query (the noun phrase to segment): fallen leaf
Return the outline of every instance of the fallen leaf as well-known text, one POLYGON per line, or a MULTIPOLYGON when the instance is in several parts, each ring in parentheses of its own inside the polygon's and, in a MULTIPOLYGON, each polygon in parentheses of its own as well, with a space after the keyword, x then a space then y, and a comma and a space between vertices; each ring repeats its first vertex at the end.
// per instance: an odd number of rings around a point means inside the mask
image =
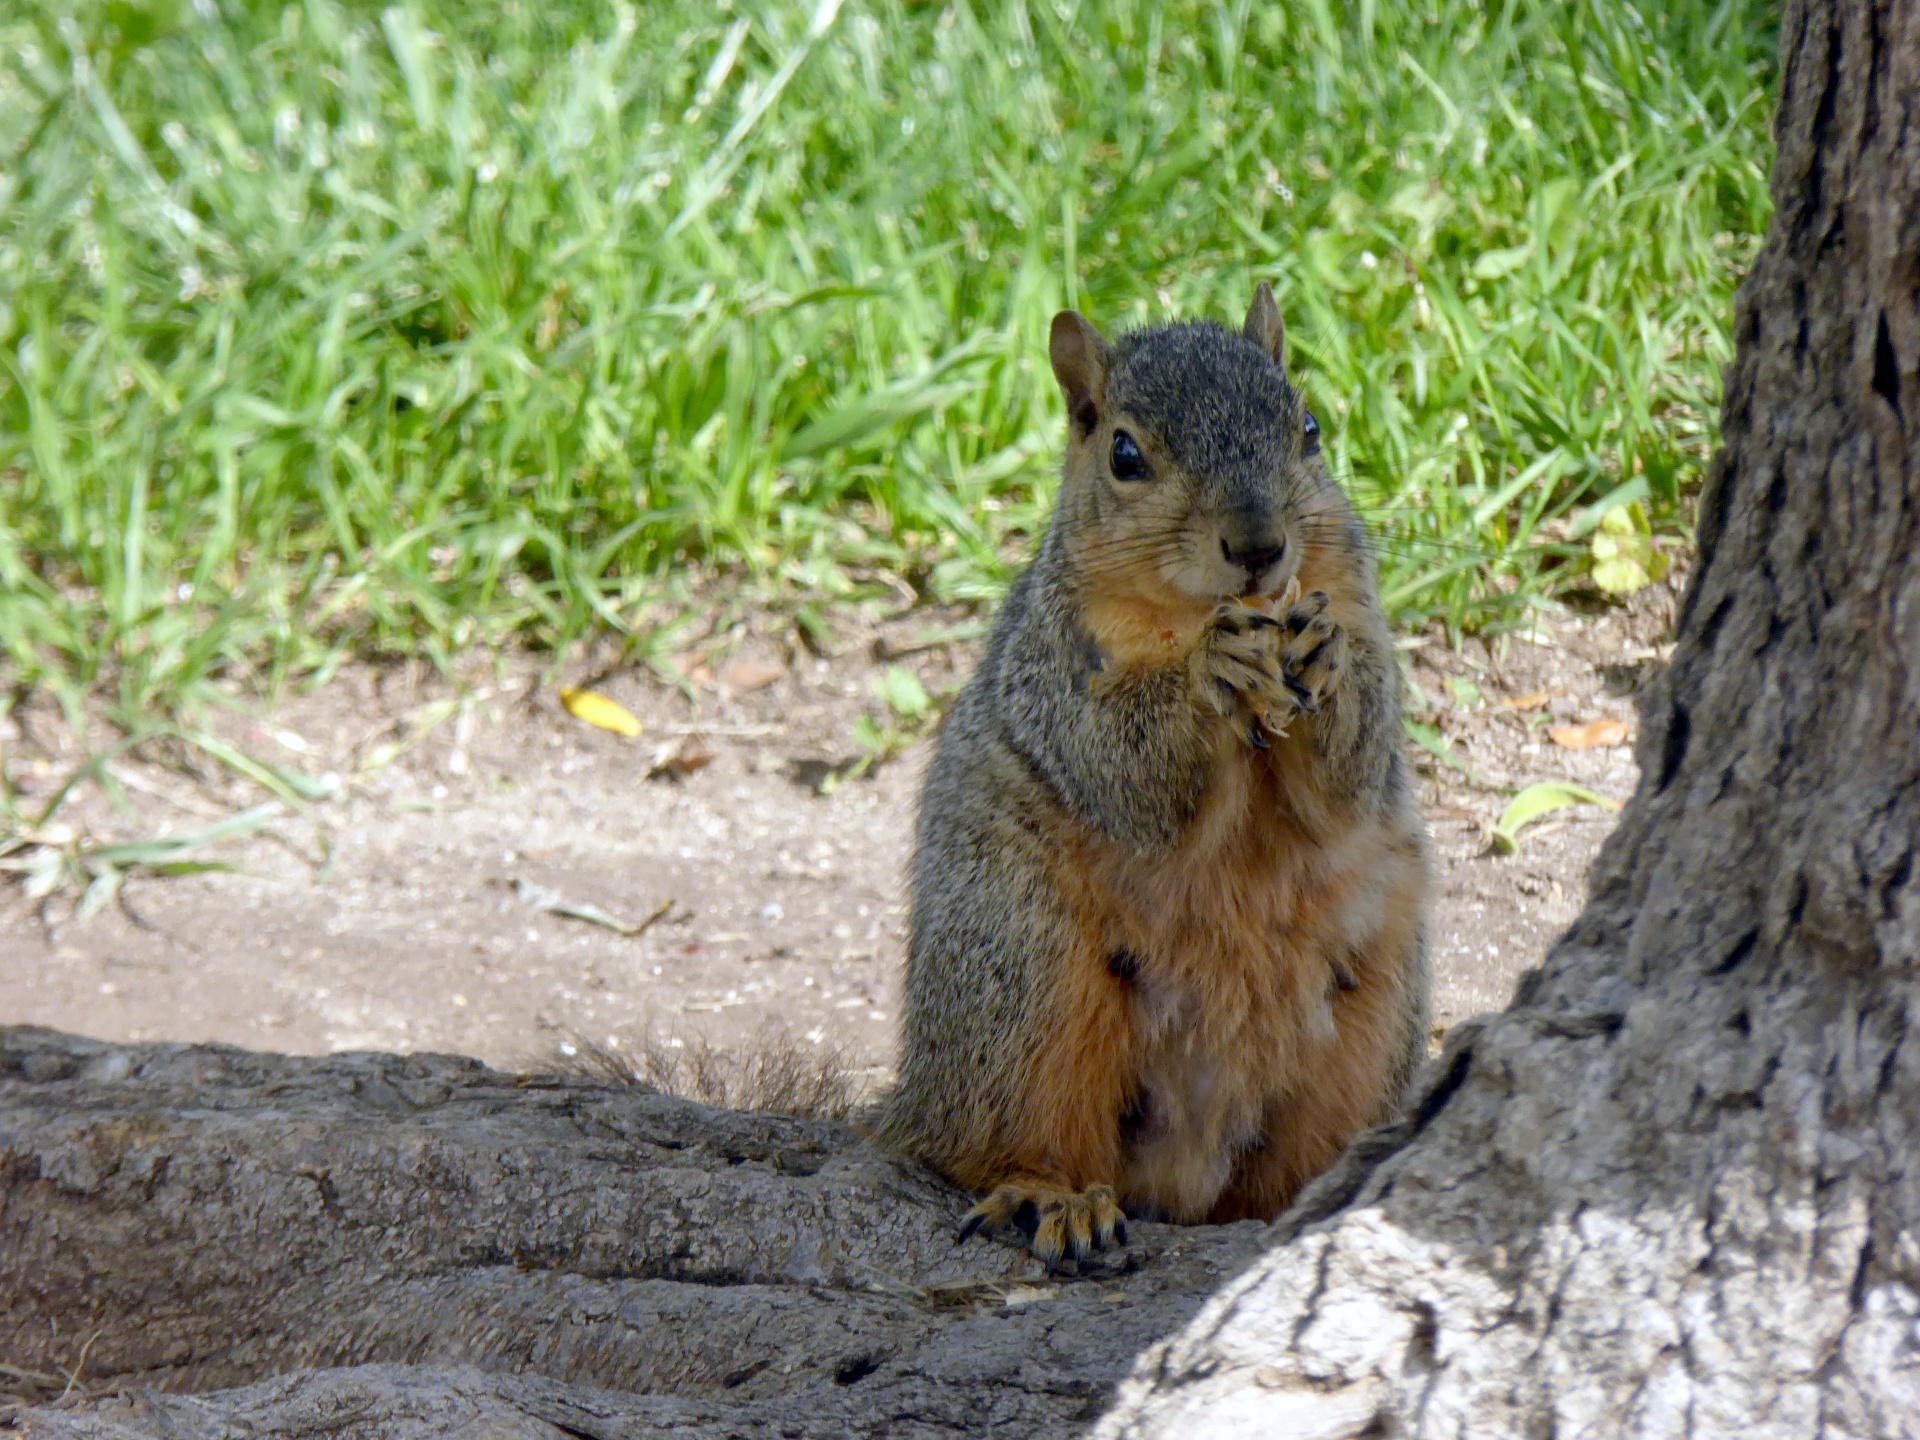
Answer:
POLYGON ((648 779, 662 778, 679 780, 706 767, 714 758, 714 753, 693 736, 688 736, 658 747, 653 756, 647 774, 648 779))
POLYGON ((786 672, 784 667, 764 662, 748 661, 739 661, 728 666, 721 672, 720 681, 736 692, 745 693, 766 687, 784 676, 786 672))
POLYGON ((1523 696, 1503 698, 1500 702, 1503 707, 1517 711, 1527 711, 1540 708, 1546 705, 1556 692, 1542 691, 1523 696))
POLYGON ((596 692, 563 686, 559 693, 562 704, 570 714, 588 724, 630 738, 636 738, 643 732, 640 721, 623 707, 596 692))
POLYGON ((1549 781, 1528 786, 1512 799, 1494 826, 1491 837, 1495 852, 1509 855, 1516 850, 1519 830, 1532 821, 1554 810, 1577 804, 1593 804, 1612 810, 1620 808, 1617 804, 1584 787, 1567 782, 1549 781))
POLYGON ((1615 719, 1599 719, 1580 726, 1561 726, 1550 729, 1549 738, 1560 747, 1572 750, 1613 747, 1625 742, 1629 735, 1629 727, 1625 722, 1615 719))
POLYGON ((1009 1308, 1020 1308, 1033 1303, 1047 1301, 1057 1297, 1059 1286, 1042 1286, 1017 1284, 1010 1287, 1005 1296, 1004 1305, 1009 1308))

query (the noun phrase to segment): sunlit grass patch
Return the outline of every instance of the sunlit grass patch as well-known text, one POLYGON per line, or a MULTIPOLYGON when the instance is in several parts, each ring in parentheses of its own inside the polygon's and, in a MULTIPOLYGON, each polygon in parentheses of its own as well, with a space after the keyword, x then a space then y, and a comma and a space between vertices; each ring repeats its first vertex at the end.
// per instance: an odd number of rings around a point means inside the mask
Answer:
POLYGON ((1043 352, 1049 314, 1075 304, 1106 328, 1201 312, 1237 318, 1257 276, 1277 282, 1298 373, 1326 424, 1332 461, 1377 521, 1387 600, 1401 621, 1497 624, 1581 566, 1602 500, 1672 517, 1710 447, 1734 286, 1764 220, 1772 13, 1762 4, 1432 4, 838 3, 615 7, 562 0, 494 5, 25 2, 0 21, 0 668, 19 681, 104 690, 122 723, 201 697, 210 675, 324 676, 346 651, 451 653, 515 636, 550 645, 603 626, 647 640, 674 576, 717 565, 798 597, 856 594, 886 573, 941 601, 994 595, 1048 502, 1061 418, 1043 352))

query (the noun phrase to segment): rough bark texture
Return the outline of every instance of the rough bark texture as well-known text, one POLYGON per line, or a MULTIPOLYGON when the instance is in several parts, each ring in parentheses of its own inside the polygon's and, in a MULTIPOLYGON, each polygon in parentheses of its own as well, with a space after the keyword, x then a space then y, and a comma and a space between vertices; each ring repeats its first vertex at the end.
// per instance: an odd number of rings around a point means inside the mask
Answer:
POLYGON ((1144 1355, 1098 1435, 1343 1437, 1920 1436, 1920 1037, 1911 1036, 1920 942, 1920 557, 1916 556, 1920 238, 1920 1, 1789 0, 1784 17, 1774 222, 1740 299, 1721 453, 1700 505, 1700 557, 1669 677, 1644 714, 1641 788, 1597 864, 1589 907, 1507 1013, 1456 1037, 1415 1120, 1325 1181, 1291 1225, 1298 1235, 1214 1299, 1183 1334, 1144 1355))
POLYGON ((1135 1353, 1188 1320, 1208 1293, 1262 1252, 1265 1227, 1143 1227, 1116 1264, 1077 1279, 1038 1283, 1032 1261, 1005 1246, 952 1243, 964 1196, 872 1152, 846 1126, 719 1111, 627 1086, 509 1077, 462 1058, 361 1055, 303 1060, 208 1046, 113 1046, 32 1029, 0 1029, 0 1391, 9 1367, 51 1375, 77 1367, 84 1392, 144 1387, 153 1392, 16 1415, 27 1434, 209 1437, 242 1434, 414 1437, 448 1434, 642 1436, 1057 1435, 1098 1415, 1135 1353))

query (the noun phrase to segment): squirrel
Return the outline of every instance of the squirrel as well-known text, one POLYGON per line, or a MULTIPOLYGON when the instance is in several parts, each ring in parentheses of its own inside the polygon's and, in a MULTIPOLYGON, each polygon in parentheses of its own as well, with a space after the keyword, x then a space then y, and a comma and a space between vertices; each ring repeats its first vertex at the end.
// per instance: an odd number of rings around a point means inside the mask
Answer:
POLYGON ((1427 874, 1424 834, 1399 753, 1397 673, 1364 528, 1321 460, 1318 425, 1284 371, 1284 322, 1264 281, 1238 335, 1213 322, 1178 322, 1121 333, 1111 344, 1076 311, 1054 316, 1048 352, 1070 417, 1061 490, 1035 559, 1010 587, 979 667, 949 709, 923 784, 912 865, 899 1080, 877 1116, 877 1137, 981 1198, 958 1237, 1015 1227, 1049 1270, 1127 1241, 1127 1218, 1193 1223, 1273 1217, 1365 1127, 1388 1118, 1426 1052, 1430 981, 1423 927, 1427 874))

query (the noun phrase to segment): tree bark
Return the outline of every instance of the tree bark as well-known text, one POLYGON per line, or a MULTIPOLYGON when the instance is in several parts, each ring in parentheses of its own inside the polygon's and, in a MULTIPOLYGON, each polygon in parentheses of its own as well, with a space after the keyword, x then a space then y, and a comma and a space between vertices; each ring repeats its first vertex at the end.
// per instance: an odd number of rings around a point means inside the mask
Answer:
POLYGON ((62 1408, 28 1408, 12 1418, 31 1435, 200 1437, 252 1434, 405 1437, 444 1435, 918 1436, 1062 1434, 1096 1417, 1135 1353, 1190 1318, 1206 1294, 1261 1253, 1265 1227, 1138 1227, 1131 1249, 1079 1278, 1049 1282, 1021 1252, 987 1243, 953 1244, 966 1197, 872 1151, 846 1125, 719 1111, 629 1085, 514 1077, 450 1056, 290 1058, 208 1046, 114 1046, 32 1029, 0 1029, 0 1394, 21 1389, 20 1372, 79 1379, 62 1408))
POLYGON ((1920 1043, 1911 1033, 1920 960, 1920 572, 1915 553, 1920 257, 1920 0, 1788 0, 1783 21, 1775 218, 1737 305, 1737 356, 1727 379, 1723 445, 1699 505, 1699 557, 1668 677, 1644 710, 1640 789, 1597 863, 1588 907, 1507 1012, 1454 1037, 1414 1117, 1327 1176, 1283 1225, 1295 1236, 1210 1303, 1185 1332, 1143 1355, 1098 1436, 1517 1437, 1920 1435, 1920 1043))

